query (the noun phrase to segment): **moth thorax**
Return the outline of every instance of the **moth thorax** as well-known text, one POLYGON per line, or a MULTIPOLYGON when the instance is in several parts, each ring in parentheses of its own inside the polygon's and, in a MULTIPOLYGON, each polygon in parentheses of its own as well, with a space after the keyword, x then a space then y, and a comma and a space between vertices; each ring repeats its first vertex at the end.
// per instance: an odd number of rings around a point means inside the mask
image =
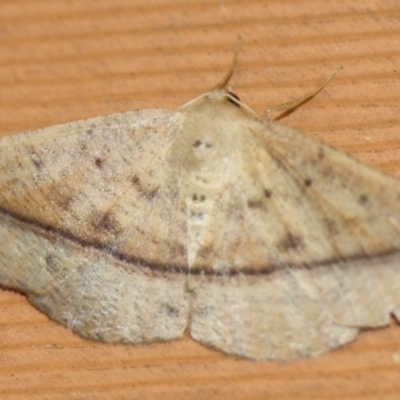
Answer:
POLYGON ((187 222, 187 238, 188 260, 189 267, 194 265, 199 249, 204 246, 211 228, 210 225, 211 216, 210 215, 214 206, 217 194, 220 190, 220 183, 215 181, 215 173, 209 172, 201 172, 197 171, 189 174, 187 183, 186 200, 187 222))

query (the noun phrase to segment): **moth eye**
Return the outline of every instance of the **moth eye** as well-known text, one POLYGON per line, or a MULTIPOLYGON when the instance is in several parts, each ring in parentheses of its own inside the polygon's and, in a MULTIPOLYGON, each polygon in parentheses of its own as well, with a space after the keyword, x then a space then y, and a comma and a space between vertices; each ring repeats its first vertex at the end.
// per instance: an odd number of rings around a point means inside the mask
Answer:
POLYGON ((227 98, 229 102, 240 108, 240 100, 239 96, 232 92, 228 92, 228 94, 227 98), (237 102, 232 99, 232 97, 237 100, 237 102))

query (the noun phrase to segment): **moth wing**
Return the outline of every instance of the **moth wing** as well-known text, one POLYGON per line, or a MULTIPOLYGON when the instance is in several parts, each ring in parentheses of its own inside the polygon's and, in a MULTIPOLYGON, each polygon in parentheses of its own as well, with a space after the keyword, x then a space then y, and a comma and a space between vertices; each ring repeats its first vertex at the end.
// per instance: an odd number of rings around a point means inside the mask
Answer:
POLYGON ((82 336, 109 341, 144 342, 169 339, 181 336, 187 324, 188 312, 188 301, 184 286, 185 276, 178 273, 185 265, 185 253, 184 220, 179 220, 176 183, 166 169, 166 155, 170 146, 172 113, 158 109, 117 114, 72 123, 5 138, 0 141, 0 281, 4 286, 24 292, 32 303, 52 318, 70 327, 82 336))
POLYGON ((270 359, 285 360, 319 354, 342 345, 354 339, 360 328, 388 325, 391 313, 400 321, 400 186, 398 180, 371 168, 330 147, 305 136, 301 133, 275 123, 267 123, 243 133, 242 152, 232 155, 235 164, 234 173, 226 179, 231 190, 225 199, 218 202, 221 206, 214 216, 222 226, 217 235, 208 240, 214 244, 212 258, 217 260, 206 275, 192 276, 195 296, 191 326, 191 336, 202 342, 229 353, 252 359, 270 359))

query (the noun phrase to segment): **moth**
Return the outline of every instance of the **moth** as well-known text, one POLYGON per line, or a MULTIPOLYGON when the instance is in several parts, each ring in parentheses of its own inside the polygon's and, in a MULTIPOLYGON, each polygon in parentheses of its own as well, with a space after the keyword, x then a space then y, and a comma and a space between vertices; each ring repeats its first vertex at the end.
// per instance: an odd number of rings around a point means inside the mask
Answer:
POLYGON ((3 288, 18 290, 36 307, 52 319, 87 339, 135 344, 178 339, 188 330, 195 340, 226 353, 253 360, 272 359, 282 361, 321 354, 352 341, 361 329, 381 327, 389 323, 391 315, 400 321, 400 185, 399 181, 297 131, 257 115, 226 88, 230 73, 220 86, 174 111, 144 110, 109 115, 47 128, 0 139, 0 282, 3 288))

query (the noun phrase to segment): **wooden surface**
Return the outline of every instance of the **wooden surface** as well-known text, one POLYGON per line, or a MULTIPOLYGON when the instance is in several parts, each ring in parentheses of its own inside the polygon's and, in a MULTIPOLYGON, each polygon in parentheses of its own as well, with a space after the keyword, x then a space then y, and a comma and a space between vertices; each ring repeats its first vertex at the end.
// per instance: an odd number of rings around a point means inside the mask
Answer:
MULTIPOLYGON (((243 39, 237 71, 232 81, 240 98, 258 111, 288 101, 313 89, 342 64, 343 69, 322 93, 281 121, 351 153, 369 163, 400 176, 400 6, 399 0, 374 0, 329 2, 325 0, 220 1, 212 0, 148 0, 144 1, 114 0, 0 0, 0 133, 4 135, 104 114, 139 108, 175 108, 214 86, 228 68, 239 36, 243 39)), ((390 328, 365 332, 352 345, 315 359, 302 360, 282 365, 272 362, 253 363, 226 356, 204 347, 187 337, 175 342, 133 347, 106 345, 85 341, 52 322, 29 305, 22 295, 0 290, 0 398, 5 399, 251 399, 400 399, 400 327, 394 322, 390 328)))

